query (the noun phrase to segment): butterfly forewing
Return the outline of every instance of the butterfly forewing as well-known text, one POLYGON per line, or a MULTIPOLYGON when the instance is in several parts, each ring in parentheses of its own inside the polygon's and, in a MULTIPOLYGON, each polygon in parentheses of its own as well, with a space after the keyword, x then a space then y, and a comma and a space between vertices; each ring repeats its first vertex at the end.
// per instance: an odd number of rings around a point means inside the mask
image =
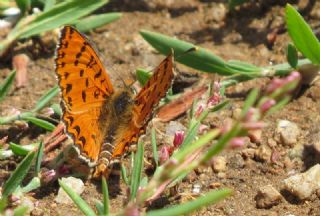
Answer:
POLYGON ((99 118, 102 107, 106 100, 114 91, 110 80, 97 54, 89 41, 86 37, 70 26, 67 26, 62 29, 58 47, 56 51, 56 69, 62 94, 64 114, 63 119, 66 125, 66 131, 73 137, 75 144, 79 146, 82 153, 92 161, 96 161, 98 158, 103 137, 99 123, 99 118))

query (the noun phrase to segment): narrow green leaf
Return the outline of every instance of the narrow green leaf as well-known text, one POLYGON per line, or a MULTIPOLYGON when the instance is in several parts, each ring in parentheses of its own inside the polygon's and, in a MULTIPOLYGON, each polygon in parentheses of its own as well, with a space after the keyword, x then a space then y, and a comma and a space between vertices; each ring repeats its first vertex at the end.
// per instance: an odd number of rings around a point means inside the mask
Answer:
POLYGON ((240 61, 236 60, 230 60, 226 62, 226 66, 231 68, 232 70, 237 71, 239 72, 237 73, 243 73, 247 74, 250 73, 250 75, 253 75, 255 72, 256 76, 262 75, 261 74, 262 68, 255 66, 255 65, 240 61))
POLYGON ((45 0, 44 7, 43 11, 46 12, 52 8, 54 8, 52 7, 56 4, 56 0, 45 0))
POLYGON ((130 189, 130 200, 134 200, 138 191, 141 179, 142 172, 143 168, 143 164, 144 158, 143 160, 144 150, 143 144, 140 140, 138 143, 138 147, 134 160, 134 165, 132 173, 130 189))
POLYGON ((309 25, 305 22, 302 16, 298 13, 294 7, 287 3, 286 8, 286 20, 288 31, 289 34, 294 43, 295 47, 306 57, 310 59, 314 64, 320 64, 320 45, 318 40, 312 31, 312 30, 309 25))
POLYGON ((106 14, 93 15, 83 18, 75 23, 75 27, 81 32, 87 32, 91 30, 102 26, 112 22, 119 19, 122 15, 121 13, 104 13, 106 14))
POLYGON ((147 216, 158 216, 162 215, 169 216, 184 215, 188 215, 195 211, 200 209, 201 208, 214 204, 224 199, 232 194, 232 191, 229 189, 223 189, 219 190, 213 191, 207 193, 200 197, 195 200, 184 203, 167 208, 165 208, 158 210, 147 212, 147 216))
POLYGON ((6 78, 4 81, 0 86, 0 102, 4 99, 13 83, 16 73, 16 71, 12 71, 6 78))
POLYGON ((27 145, 19 145, 12 142, 10 142, 9 145, 9 147, 15 155, 24 156, 28 154, 29 152, 34 150, 39 144, 40 143, 36 143, 27 145))
POLYGON ((53 109, 54 113, 60 117, 62 116, 62 110, 60 105, 56 103, 52 104, 50 107, 53 109))
POLYGON ((18 206, 18 207, 14 209, 13 214, 15 216, 25 216, 28 210, 28 207, 26 206, 18 206))
POLYGON ((84 214, 84 215, 89 216, 94 216, 96 215, 94 211, 82 198, 67 185, 61 180, 58 180, 59 184, 62 188, 68 195, 78 207, 84 214))
POLYGON ((156 167, 158 167, 159 163, 159 159, 157 147, 156 134, 155 130, 153 127, 151 130, 151 140, 153 153, 153 157, 156 164, 156 167))
POLYGON ((3 187, 3 194, 2 192, 3 197, 7 197, 15 191, 16 189, 21 183, 24 178, 28 172, 32 164, 32 162, 35 156, 35 152, 30 152, 21 162, 5 183, 3 187))
POLYGON ((21 119, 32 123, 36 125, 49 131, 53 131, 54 130, 56 126, 49 122, 48 121, 37 118, 36 117, 28 116, 29 117, 25 117, 21 118, 21 119))
POLYGON ((41 164, 43 156, 44 145, 43 142, 40 142, 40 145, 39 145, 36 157, 35 170, 35 176, 38 176, 40 172, 41 164))
POLYGON ((104 215, 104 213, 103 213, 104 211, 104 207, 102 203, 103 202, 101 202, 98 200, 95 201, 95 206, 97 210, 99 216, 100 215, 104 215))
POLYGON ((141 86, 144 86, 149 79, 152 75, 150 72, 144 69, 140 68, 139 67, 136 71, 136 77, 141 86))
POLYGON ((40 34, 40 33, 54 29, 66 24, 71 23, 79 18, 89 14, 95 10, 102 6, 108 2, 108 0, 87 0, 85 1, 71 0, 69 1, 65 1, 61 3, 54 6, 49 10, 40 14, 26 26, 18 26, 23 29, 19 29, 19 34, 16 32, 19 36, 19 38, 27 38, 34 35, 40 34))
POLYGON ((298 54, 296 49, 293 45, 289 43, 287 47, 287 60, 291 67, 293 68, 297 68, 298 60, 298 54))
POLYGON ((34 109, 33 108, 33 112, 36 112, 40 110, 46 106, 49 101, 59 93, 59 91, 60 91, 58 86, 56 86, 54 87, 44 94, 37 102, 34 109))
POLYGON ((109 205, 110 205, 108 188, 105 177, 102 177, 102 185, 103 199, 103 203, 104 209, 103 207, 104 212, 103 210, 103 215, 108 216, 109 214, 109 205))
POLYGON ((121 162, 121 176, 126 185, 129 185, 129 180, 127 174, 127 172, 125 167, 121 162))
POLYGON ((39 177, 34 177, 26 186, 21 188, 21 192, 23 193, 27 193, 40 187, 41 186, 41 182, 39 177))
POLYGON ((147 42, 153 46, 156 50, 165 55, 171 52, 172 48, 176 57, 175 60, 192 68, 206 72, 213 73, 217 73, 221 75, 230 75, 234 72, 230 68, 226 66, 224 61, 219 57, 215 55, 209 51, 203 48, 197 47, 196 50, 192 52, 185 52, 197 46, 190 43, 180 40, 169 37, 165 35, 153 32, 143 30, 139 32, 147 42))
POLYGON ((29 0, 15 0, 16 3, 20 10, 22 15, 25 15, 30 8, 31 4, 31 1, 29 0))
POLYGON ((257 99, 259 92, 259 90, 257 89, 253 89, 249 94, 246 99, 244 103, 243 108, 241 114, 241 118, 245 118, 244 117, 247 113, 250 108, 251 107, 253 106, 257 99))

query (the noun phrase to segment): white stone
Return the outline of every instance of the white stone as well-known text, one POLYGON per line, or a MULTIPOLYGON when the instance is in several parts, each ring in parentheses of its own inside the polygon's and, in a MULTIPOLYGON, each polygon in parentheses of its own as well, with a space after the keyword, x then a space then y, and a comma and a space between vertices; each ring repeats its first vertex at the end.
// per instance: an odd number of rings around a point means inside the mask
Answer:
POLYGON ((275 205, 277 205, 281 202, 282 198, 281 194, 271 185, 267 185, 262 187, 260 187, 255 199, 256 200, 256 204, 258 208, 270 208, 275 205))
POLYGON ((300 135, 300 131, 299 127, 295 123, 285 120, 280 120, 278 123, 276 131, 280 136, 280 140, 282 143, 283 144, 289 146, 294 146, 297 142, 298 136, 300 135))
POLYGON ((320 165, 318 164, 317 164, 304 173, 298 174, 290 177, 284 180, 284 189, 288 191, 299 198, 301 200, 307 199, 309 197, 318 189, 320 189, 320 165))
MULTIPOLYGON (((81 179, 76 178, 72 177, 66 177, 68 178, 63 178, 60 180, 68 186, 71 187, 73 191, 77 193, 79 196, 84 190, 84 184, 81 179)), ((61 187, 60 186, 58 193, 58 194, 55 199, 55 200, 57 203, 70 204, 74 202, 71 199, 61 187)))

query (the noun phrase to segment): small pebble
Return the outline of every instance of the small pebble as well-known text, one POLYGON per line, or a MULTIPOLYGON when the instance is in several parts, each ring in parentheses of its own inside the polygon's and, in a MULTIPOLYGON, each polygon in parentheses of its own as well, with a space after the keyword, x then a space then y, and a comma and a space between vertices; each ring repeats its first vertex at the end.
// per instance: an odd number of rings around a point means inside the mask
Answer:
POLYGON ((282 198, 281 194, 271 185, 267 185, 260 188, 259 189, 257 194, 255 198, 257 207, 266 209, 279 204, 281 202, 282 198))
POLYGON ((255 159, 259 161, 266 162, 270 161, 270 160, 272 153, 271 149, 265 145, 261 145, 258 149, 256 149, 254 156, 255 159))
POLYGON ((294 123, 286 120, 280 120, 278 123, 277 127, 276 132, 280 137, 280 139, 277 137, 274 138, 278 139, 277 141, 286 146, 294 146, 297 142, 298 138, 300 134, 300 130, 298 126, 294 123))
POLYGON ((229 167, 233 169, 241 169, 245 166, 245 162, 243 158, 240 154, 235 154, 235 155, 231 157, 229 161, 228 166, 229 167))
MULTIPOLYGON (((62 178, 61 181, 62 181, 68 186, 72 188, 74 192, 76 192, 79 196, 84 190, 84 184, 81 179, 73 178, 75 177, 70 177, 66 178, 62 178)), ((56 202, 62 204, 60 203, 69 204, 73 203, 73 201, 71 199, 61 187, 60 186, 58 193, 58 194, 55 199, 56 202)))
POLYGON ((320 165, 318 164, 317 164, 304 173, 294 175, 284 180, 284 189, 288 191, 294 195, 301 200, 304 200, 308 198, 315 192, 319 189, 320 189, 320 165))
POLYGON ((208 186, 212 189, 213 189, 221 187, 221 183, 219 182, 214 182, 212 183, 208 186))
POLYGON ((192 193, 195 194, 199 194, 201 190, 201 185, 199 184, 194 184, 192 189, 192 193))
POLYGON ((226 171, 227 167, 227 162, 225 157, 221 156, 217 156, 212 159, 212 167, 214 171, 215 172, 217 173, 226 171))

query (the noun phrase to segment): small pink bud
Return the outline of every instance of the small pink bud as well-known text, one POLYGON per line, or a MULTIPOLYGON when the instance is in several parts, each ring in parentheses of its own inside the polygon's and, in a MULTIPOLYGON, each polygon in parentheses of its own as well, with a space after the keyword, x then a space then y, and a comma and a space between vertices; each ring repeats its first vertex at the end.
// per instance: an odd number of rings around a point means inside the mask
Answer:
POLYGON ((57 176, 57 174, 55 170, 47 170, 49 171, 42 172, 41 175, 41 181, 47 183, 49 183, 55 180, 57 176))
POLYGON ((282 79, 276 78, 274 79, 273 79, 269 85, 267 87, 266 91, 267 93, 271 93, 278 89, 279 88, 284 84, 284 81, 282 79))
POLYGON ((287 78, 286 76, 286 81, 289 82, 290 82, 300 79, 301 77, 300 73, 296 71, 295 71, 291 72, 291 73, 287 78))
POLYGON ((220 102, 221 98, 221 95, 220 94, 215 92, 208 100, 207 105, 208 107, 212 107, 216 105, 220 102))
POLYGON ((245 145, 245 141, 244 137, 235 137, 231 139, 230 143, 230 147, 233 148, 239 148, 244 146, 245 145))
POLYGON ((242 127, 245 129, 250 130, 258 130, 264 128, 266 125, 266 123, 262 122, 244 122, 246 123, 242 123, 242 127))
POLYGON ((184 131, 176 131, 175 135, 174 136, 173 145, 175 149, 179 147, 183 142, 184 138, 184 133, 185 135, 184 131))
POLYGON ((265 113, 266 112, 277 103, 276 102, 274 99, 270 99, 266 101, 261 105, 260 109, 262 113, 265 113))
POLYGON ((206 106, 205 104, 201 103, 198 107, 196 112, 195 115, 197 117, 199 117, 204 110, 206 106))
POLYGON ((163 146, 160 150, 159 154, 159 158, 160 164, 163 164, 164 163, 169 159, 170 155, 170 151, 169 147, 165 146, 163 146))
POLYGON ((251 109, 250 107, 246 114, 245 119, 246 122, 253 122, 257 120, 258 118, 259 120, 259 110, 255 108, 251 107, 251 109))

